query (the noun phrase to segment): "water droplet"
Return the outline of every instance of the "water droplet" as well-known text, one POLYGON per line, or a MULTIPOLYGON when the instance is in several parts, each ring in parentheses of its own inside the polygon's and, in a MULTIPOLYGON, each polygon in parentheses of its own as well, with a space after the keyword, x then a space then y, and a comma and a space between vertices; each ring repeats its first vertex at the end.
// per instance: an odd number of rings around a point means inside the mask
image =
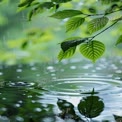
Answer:
POLYGON ((5 116, 0 116, 0 122, 10 122, 9 118, 8 118, 5 116))
POLYGON ((55 76, 57 74, 52 73, 54 74, 51 74, 51 76, 55 76))
POLYGON ((3 75, 3 72, 0 72, 0 75, 3 75))
POLYGON ((18 80, 20 77, 21 76, 17 76, 18 80))
POLYGON ((38 69, 35 67, 31 67, 31 71, 32 70, 34 71, 38 69))
POLYGON ((24 102, 20 100, 20 101, 17 102, 20 103, 20 104, 24 102))
POLYGON ((37 77, 41 76, 39 75, 41 74, 36 74, 37 77))
POLYGON ((59 70, 62 72, 64 72, 64 69, 59 70))
POLYGON ((118 73, 122 73, 122 71, 121 70, 117 70, 114 72, 118 73))
POLYGON ((6 111, 8 109, 6 108, 2 107, 4 108, 0 108, 1 111, 6 111))
POLYGON ((103 68, 99 67, 96 67, 96 70, 101 70, 103 68))
POLYGON ((55 68, 53 66, 49 66, 48 65, 47 70, 53 70, 55 68))
POLYGON ((70 69, 76 69, 76 66, 70 66, 70 69))
POLYGON ((32 95, 28 95, 28 98, 32 98, 32 95))
POLYGON ((16 72, 22 72, 22 69, 16 69, 16 72))
POLYGON ((33 100, 30 102, 34 103, 37 101, 33 100))
POLYGON ((16 103, 18 104, 13 105, 16 107, 20 107, 20 104, 16 103))
POLYGON ((5 96, 3 99, 2 97, 2 100, 6 100, 5 96))
POLYGON ((37 112, 41 112, 43 110, 40 108, 35 108, 36 113, 37 112))
POLYGON ((25 121, 24 120, 22 117, 18 116, 16 118, 17 121, 21 122, 25 121))

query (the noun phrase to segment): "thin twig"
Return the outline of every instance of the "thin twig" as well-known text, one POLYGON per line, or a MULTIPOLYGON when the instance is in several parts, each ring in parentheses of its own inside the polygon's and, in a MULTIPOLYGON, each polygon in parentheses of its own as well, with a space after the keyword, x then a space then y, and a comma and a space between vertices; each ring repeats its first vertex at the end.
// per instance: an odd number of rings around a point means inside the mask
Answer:
POLYGON ((90 37, 91 39, 89 41, 93 40, 94 38, 102 33, 110 28, 115 25, 118 21, 115 22, 103 30, 98 33, 92 37, 90 37))
POLYGON ((96 16, 107 15, 120 11, 122 11, 122 9, 119 9, 108 13, 104 13, 96 14, 88 14, 82 13, 82 14, 87 16, 84 18, 91 16, 96 16))

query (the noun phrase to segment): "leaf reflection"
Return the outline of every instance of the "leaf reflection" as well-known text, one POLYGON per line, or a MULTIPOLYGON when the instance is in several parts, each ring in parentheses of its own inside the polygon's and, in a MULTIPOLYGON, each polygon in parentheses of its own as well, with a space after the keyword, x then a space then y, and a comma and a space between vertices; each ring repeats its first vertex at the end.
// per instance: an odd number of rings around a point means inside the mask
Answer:
POLYGON ((93 118, 99 116, 104 109, 104 104, 100 97, 95 95, 98 92, 95 92, 94 88, 91 93, 90 91, 89 94, 91 94, 81 99, 76 109, 80 112, 81 116, 77 115, 75 111, 75 108, 73 104, 65 100, 59 99, 58 98, 57 104, 58 106, 61 111, 61 113, 59 114, 59 118, 60 117, 65 120, 65 119, 69 118, 67 119, 72 119, 76 121, 78 121, 85 122, 84 118, 88 120, 93 118))

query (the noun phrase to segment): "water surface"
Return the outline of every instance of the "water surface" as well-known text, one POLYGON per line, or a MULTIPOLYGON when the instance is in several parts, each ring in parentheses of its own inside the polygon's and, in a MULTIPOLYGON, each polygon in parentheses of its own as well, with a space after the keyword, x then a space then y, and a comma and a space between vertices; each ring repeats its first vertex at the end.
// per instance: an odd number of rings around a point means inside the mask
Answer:
MULTIPOLYGON (((94 118, 90 121, 95 121, 102 122, 102 120, 107 120, 111 122, 115 122, 113 115, 122 116, 122 104, 121 106, 122 100, 122 58, 116 57, 117 58, 106 59, 104 58, 99 60, 98 62, 94 64, 86 60, 65 60, 61 62, 56 62, 45 64, 33 64, 35 63, 27 64, 22 64, 11 66, 7 66, 1 65, 0 68, 0 116, 0 121, 3 122, 44 122, 67 122, 72 120, 64 120, 57 116, 62 111, 58 109, 57 103, 58 99, 66 100, 74 105, 76 113, 79 114, 78 109, 77 111, 77 106, 80 100, 89 95, 84 93, 92 92, 93 87, 98 94, 97 95, 101 98, 105 105, 104 111, 98 116, 94 118)), ((84 120, 87 121, 89 120, 84 120)))

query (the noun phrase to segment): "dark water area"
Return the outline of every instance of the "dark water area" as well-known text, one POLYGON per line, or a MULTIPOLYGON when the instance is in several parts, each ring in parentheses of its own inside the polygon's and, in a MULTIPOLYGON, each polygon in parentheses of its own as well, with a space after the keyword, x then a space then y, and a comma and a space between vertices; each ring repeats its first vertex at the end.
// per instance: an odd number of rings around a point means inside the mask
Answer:
POLYGON ((110 58, 108 59, 104 58, 100 59, 97 63, 94 64, 86 60, 78 60, 74 59, 70 60, 65 60, 61 62, 56 62, 45 64, 33 64, 35 63, 27 64, 22 64, 11 66, 0 65, 0 122, 117 122, 121 122, 122 120, 117 120, 115 116, 122 116, 122 57, 116 57, 114 58, 110 58), (94 98, 99 100, 95 104, 98 109, 97 103, 104 103, 104 108, 101 108, 102 111, 93 117, 85 116, 79 112, 79 107, 78 109, 79 102, 85 100, 92 99, 94 98), (74 111, 81 119, 77 120, 70 116, 68 112, 72 112, 70 114, 71 116, 74 111), (67 104, 72 108, 66 110, 67 104), (64 103, 66 105, 64 109, 63 107, 64 103))

